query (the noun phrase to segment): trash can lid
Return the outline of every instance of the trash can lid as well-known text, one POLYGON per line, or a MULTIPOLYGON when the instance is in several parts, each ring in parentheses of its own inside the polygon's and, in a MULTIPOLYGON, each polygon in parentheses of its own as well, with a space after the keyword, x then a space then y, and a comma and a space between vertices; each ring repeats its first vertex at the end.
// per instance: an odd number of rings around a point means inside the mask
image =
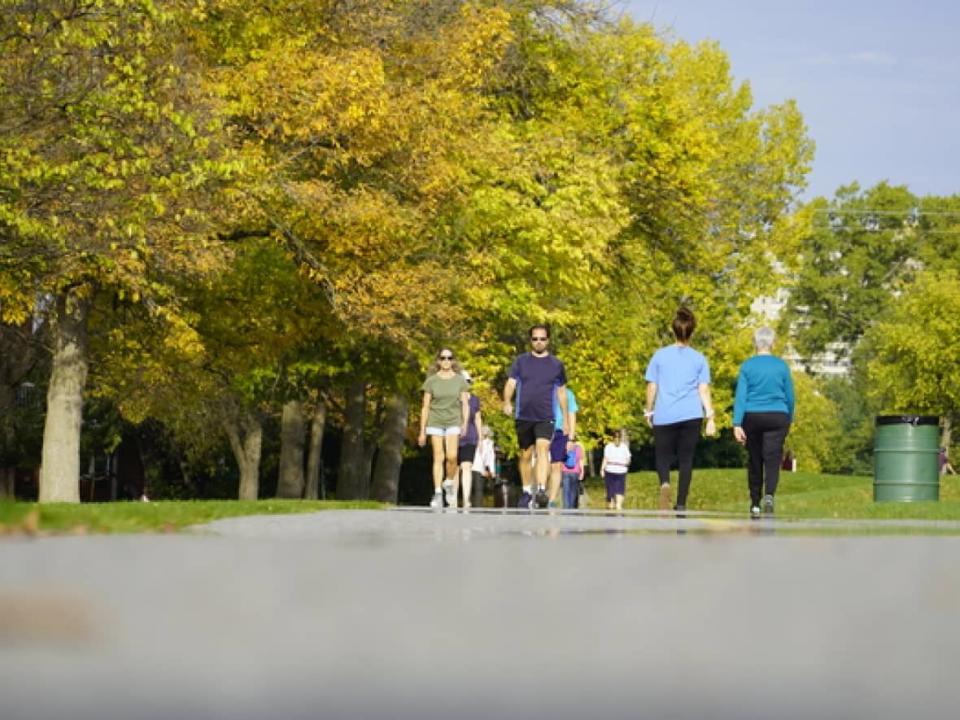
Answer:
POLYGON ((903 415, 884 415, 876 416, 876 426, 884 425, 907 424, 916 426, 921 425, 939 425, 939 416, 934 416, 912 415, 907 414, 903 415))

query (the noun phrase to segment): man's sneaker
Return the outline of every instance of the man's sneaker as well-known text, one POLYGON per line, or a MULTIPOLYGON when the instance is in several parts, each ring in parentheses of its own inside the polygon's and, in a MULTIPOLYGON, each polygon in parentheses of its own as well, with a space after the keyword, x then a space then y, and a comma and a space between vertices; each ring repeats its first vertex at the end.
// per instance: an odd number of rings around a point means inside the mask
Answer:
POLYGON ((672 502, 671 495, 671 489, 669 484, 665 483, 660 486, 659 499, 659 510, 670 510, 672 502))
POLYGON ((549 502, 548 500, 546 507, 549 509, 555 509, 558 507, 558 503, 554 501, 550 500, 549 502))
POLYGON ((430 508, 438 510, 442 510, 443 506, 443 492, 439 490, 434 493, 433 497, 430 502, 430 508))
POLYGON ((527 491, 523 491, 520 497, 517 507, 523 509, 527 509, 531 508, 533 496, 527 491))
POLYGON ((544 508, 548 507, 549 499, 545 489, 541 488, 537 491, 535 498, 535 507, 540 508, 544 508))
POLYGON ((761 512, 761 508, 757 505, 752 505, 750 508, 750 517, 753 519, 759 519, 761 512))
POLYGON ((763 513, 768 514, 774 514, 774 496, 769 494, 768 494, 763 497, 762 502, 762 507, 763 513))
POLYGON ((676 518, 686 518, 686 505, 674 505, 673 510, 677 513, 676 518))

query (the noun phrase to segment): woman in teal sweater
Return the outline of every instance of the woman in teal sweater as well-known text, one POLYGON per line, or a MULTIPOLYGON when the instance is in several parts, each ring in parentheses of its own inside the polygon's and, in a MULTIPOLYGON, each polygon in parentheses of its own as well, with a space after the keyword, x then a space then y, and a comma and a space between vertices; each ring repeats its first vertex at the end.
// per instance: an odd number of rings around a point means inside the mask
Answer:
POLYGON ((773 514, 784 442, 793 419, 795 402, 793 384, 789 368, 785 362, 771 353, 776 333, 768 327, 762 327, 753 334, 756 354, 741 365, 736 388, 733 423, 735 439, 748 449, 748 483, 751 499, 751 517, 759 517, 761 510, 773 514))

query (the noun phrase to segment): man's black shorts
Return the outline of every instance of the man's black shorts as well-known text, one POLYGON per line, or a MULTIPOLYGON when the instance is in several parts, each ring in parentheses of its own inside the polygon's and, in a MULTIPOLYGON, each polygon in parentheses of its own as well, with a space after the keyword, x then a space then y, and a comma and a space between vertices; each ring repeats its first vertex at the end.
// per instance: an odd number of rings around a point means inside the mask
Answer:
POLYGON ((540 421, 516 420, 516 429, 519 446, 521 450, 534 446, 536 439, 552 440, 554 432, 554 419, 540 421))

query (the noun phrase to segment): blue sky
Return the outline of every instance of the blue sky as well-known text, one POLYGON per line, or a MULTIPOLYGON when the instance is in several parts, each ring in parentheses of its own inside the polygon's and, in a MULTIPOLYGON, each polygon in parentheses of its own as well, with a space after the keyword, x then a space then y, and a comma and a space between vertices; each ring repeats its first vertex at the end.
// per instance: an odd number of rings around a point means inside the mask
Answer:
POLYGON ((730 57, 735 78, 750 82, 756 106, 764 106, 792 98, 797 101, 818 149, 805 198, 821 195, 832 196, 837 187, 855 180, 866 188, 881 180, 907 185, 915 194, 950 195, 960 193, 960 2, 941 0, 896 1, 892 0, 797 0, 793 2, 750 0, 623 0, 616 8, 690 43, 706 39, 717 40, 730 57))

